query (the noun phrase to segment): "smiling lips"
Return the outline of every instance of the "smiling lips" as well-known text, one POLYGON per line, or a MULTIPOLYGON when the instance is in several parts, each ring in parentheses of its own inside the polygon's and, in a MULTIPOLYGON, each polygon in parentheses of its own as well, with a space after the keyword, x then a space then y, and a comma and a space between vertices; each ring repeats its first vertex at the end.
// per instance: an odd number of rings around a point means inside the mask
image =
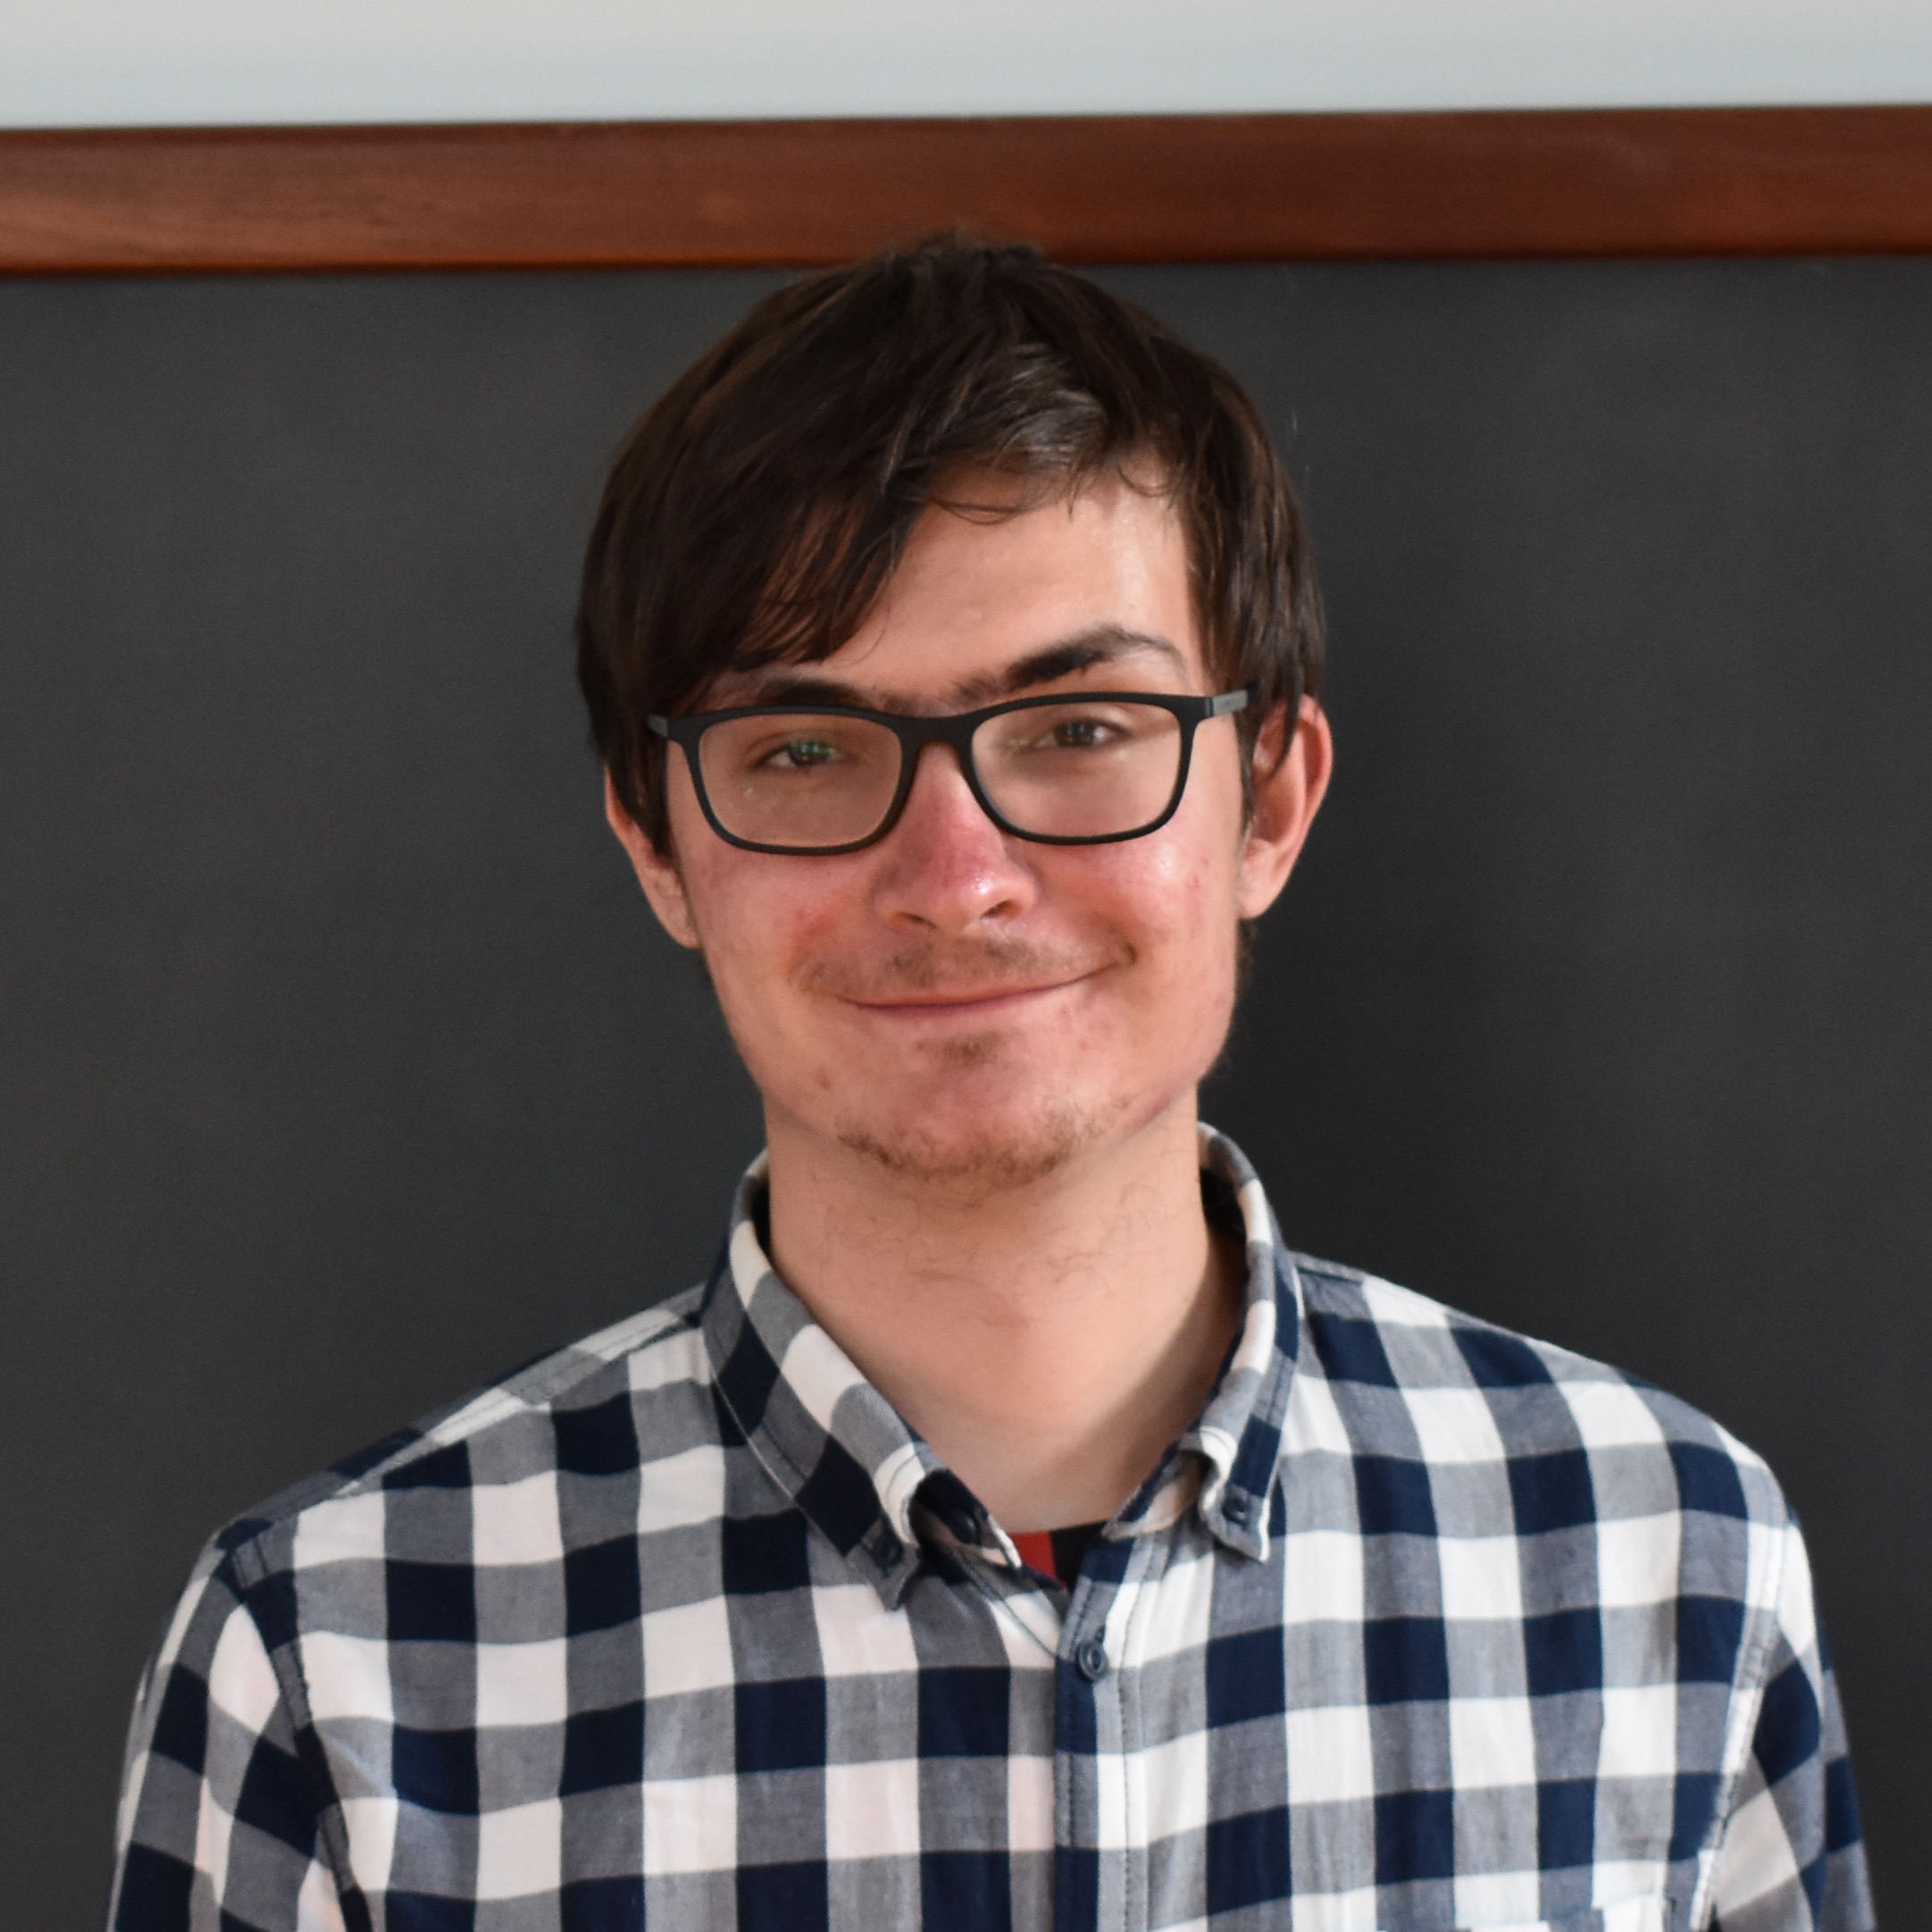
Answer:
POLYGON ((941 949, 911 948, 863 968, 843 960, 818 960, 808 966, 797 982, 801 991, 825 995, 874 1012, 931 1015, 989 1009, 1072 985, 1115 965, 1131 963, 1132 949, 1123 947, 1117 955, 1105 950, 1058 948, 1004 939, 995 942, 941 949))
POLYGON ((1035 984, 1008 985, 968 991, 925 992, 919 996, 898 999, 851 999, 849 1002, 874 1012, 940 1014, 1000 1007, 1041 993, 1050 992, 1077 983, 1089 974, 1083 974, 1035 984))

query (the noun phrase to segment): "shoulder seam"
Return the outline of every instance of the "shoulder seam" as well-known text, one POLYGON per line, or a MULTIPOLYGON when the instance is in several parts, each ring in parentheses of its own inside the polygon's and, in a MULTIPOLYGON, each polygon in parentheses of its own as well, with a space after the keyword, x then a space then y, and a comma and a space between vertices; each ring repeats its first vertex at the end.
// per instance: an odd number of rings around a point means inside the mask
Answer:
POLYGON ((255 1588, 269 1581, 272 1574, 263 1561, 255 1538, 228 1552, 213 1575, 228 1568, 237 1587, 231 1589, 238 1610, 246 1615, 273 1673, 292 1726, 299 1777, 311 1788, 318 1846, 323 1850, 339 1898, 357 1891, 347 1839, 340 1795, 327 1774, 327 1756, 320 1748, 301 1749, 302 1735, 315 1737, 316 1728, 306 1684, 301 1667, 298 1641, 279 1647, 269 1643, 252 1600, 255 1588), (321 1802, 314 1802, 318 1786, 321 1802))
POLYGON ((1713 1802, 1713 1826, 1699 1857, 1699 1875, 1687 1916, 1693 1932, 1699 1932, 1710 1922, 1724 1844, 1729 1830, 1737 1788, 1749 1761, 1760 1708, 1765 1693, 1764 1670, 1777 1628, 1777 1605, 1794 1526, 1786 1504, 1761 1602, 1750 1606, 1751 1623, 1740 1649, 1731 1686, 1732 1719, 1726 1738, 1719 1786, 1713 1802))
POLYGON ((361 1494, 413 1459, 460 1445, 514 1414, 539 1411, 575 1383, 657 1343, 674 1332, 695 1329, 692 1311, 662 1302, 556 1351, 498 1383, 487 1384, 441 1411, 433 1411, 422 1426, 388 1454, 348 1477, 330 1479, 335 1472, 322 1470, 270 1498, 272 1514, 264 1507, 242 1512, 215 1539, 246 1525, 250 1532, 225 1548, 230 1560, 248 1550, 259 1560, 261 1541, 320 1504, 361 1494))

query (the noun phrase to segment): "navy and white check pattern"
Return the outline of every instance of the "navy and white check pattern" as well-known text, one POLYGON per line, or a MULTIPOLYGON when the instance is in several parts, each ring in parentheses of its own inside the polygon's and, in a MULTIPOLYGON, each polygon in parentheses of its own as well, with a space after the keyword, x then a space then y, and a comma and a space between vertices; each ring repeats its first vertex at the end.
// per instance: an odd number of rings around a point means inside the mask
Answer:
POLYGON ((1797 1529, 1764 1465, 1702 1415, 1615 1372, 1281 1247, 1260 1186, 1231 1143, 1203 1132, 1204 1189, 1245 1225, 1250 1267, 1245 1326, 1200 1420, 1095 1543, 1070 1593, 1042 1579, 772 1273, 757 1234, 761 1169, 741 1189, 726 1254, 708 1285, 548 1359, 234 1524, 205 1553, 142 1687, 129 1752, 113 1918, 120 1932, 350 1928, 375 1932, 605 1932, 605 1928, 1287 1928, 1292 1932, 1556 1928, 1558 1932, 1859 1932, 1872 1922, 1841 1724, 1797 1529))

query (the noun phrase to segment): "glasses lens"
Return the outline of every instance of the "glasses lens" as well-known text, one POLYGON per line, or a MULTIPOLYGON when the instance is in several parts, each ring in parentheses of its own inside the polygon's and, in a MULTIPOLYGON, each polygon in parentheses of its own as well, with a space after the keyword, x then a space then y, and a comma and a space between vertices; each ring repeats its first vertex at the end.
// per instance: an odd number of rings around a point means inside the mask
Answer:
POLYGON ((720 824, 732 835, 754 843, 810 849, 845 845, 867 838, 884 819, 898 782, 901 748, 892 731, 870 721, 807 713, 786 713, 729 718, 707 729, 699 740, 699 763, 707 797, 720 824))
POLYGON ((1117 699, 1069 700, 1000 713, 980 725, 973 740, 975 766, 986 795, 1009 824, 1021 832, 1052 838, 1100 838, 1137 832, 1162 816, 1171 804, 1181 768, 1182 729, 1178 718, 1160 707, 1117 699))

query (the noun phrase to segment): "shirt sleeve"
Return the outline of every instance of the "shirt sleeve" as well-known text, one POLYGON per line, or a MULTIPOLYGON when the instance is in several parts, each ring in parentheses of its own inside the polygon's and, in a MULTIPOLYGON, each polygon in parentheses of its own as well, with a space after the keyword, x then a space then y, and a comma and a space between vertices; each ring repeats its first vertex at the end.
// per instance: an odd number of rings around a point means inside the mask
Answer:
POLYGON ((199 1565, 140 1686, 130 1728, 121 1798, 110 1928, 117 1932, 340 1932, 345 1919, 321 1839, 314 1780, 304 1762, 303 1735, 288 1706, 256 1618, 218 1550, 199 1565))
POLYGON ((1762 1688, 1749 1752, 1719 1848, 1714 1875, 1712 1925, 1716 1932, 1870 1932, 1874 1919, 1853 1777, 1836 1683, 1815 1611, 1810 1566, 1797 1526, 1786 1525, 1773 1631, 1762 1669, 1762 1688))

